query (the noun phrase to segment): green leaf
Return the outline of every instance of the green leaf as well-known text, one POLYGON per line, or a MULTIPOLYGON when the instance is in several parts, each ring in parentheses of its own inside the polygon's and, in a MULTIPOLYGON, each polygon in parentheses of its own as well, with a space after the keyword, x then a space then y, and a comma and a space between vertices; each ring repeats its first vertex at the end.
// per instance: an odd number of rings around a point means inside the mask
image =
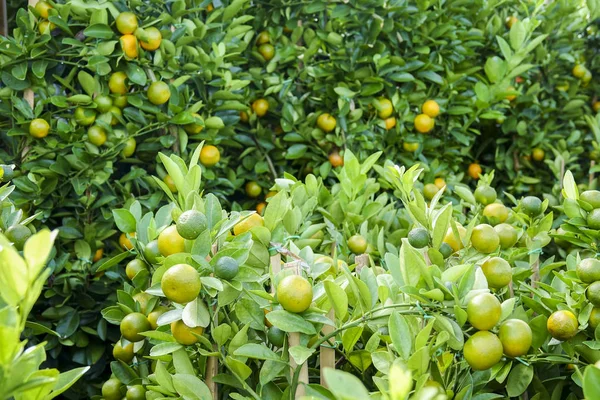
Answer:
POLYGON ((127 63, 126 72, 127 76, 131 82, 141 86, 145 86, 147 82, 147 78, 146 74, 141 67, 133 63, 127 63))
POLYGON ((524 25, 521 21, 517 20, 512 26, 509 34, 511 47, 516 51, 520 50, 524 42, 527 33, 524 25))
POLYGON ((412 335, 405 317, 396 311, 390 316, 388 325, 389 327, 389 332, 395 349, 403 360, 408 360, 412 351, 412 335))
POLYGON ((136 232, 136 221, 134 217, 129 210, 123 209, 117 209, 113 211, 113 216, 115 223, 121 232, 126 233, 136 232))
POLYGON ((348 297, 346 293, 336 282, 328 280, 324 282, 324 287, 330 302, 333 306, 336 318, 340 321, 344 320, 347 314, 348 310, 348 297))
POLYGON ((347 372, 336 370, 332 368, 325 368, 323 371, 324 378, 330 391, 335 395, 337 399, 350 400, 364 400, 370 398, 369 393, 360 380, 355 376, 347 372))
POLYGON ((103 263, 99 265, 95 272, 99 272, 104 271, 114 266, 119 264, 122 261, 131 255, 132 254, 128 252, 124 252, 120 254, 109 259, 103 263))
POLYGON ((339 96, 347 98, 353 98, 357 93, 352 91, 346 87, 338 86, 339 87, 334 88, 334 90, 339 96))
POLYGON ((248 343, 238 348, 233 354, 240 357, 244 357, 258 359, 266 360, 281 361, 281 357, 271 350, 264 345, 260 344, 252 343, 248 343))
POLYGON ((63 393, 67 390, 85 374, 91 367, 87 366, 73 369, 69 371, 61 373, 58 378, 52 390, 51 394, 45 397, 44 399, 47 400, 51 399, 63 393))
POLYGON ((200 379, 194 375, 186 374, 176 374, 172 376, 172 381, 175 391, 184 398, 192 400, 194 399, 201 400, 212 399, 212 394, 207 385, 200 379))
POLYGON ((96 83, 93 77, 88 73, 82 70, 78 74, 78 79, 80 84, 83 89, 89 96, 93 96, 95 92, 96 87, 96 83))
POLYGON ((590 365, 585 368, 585 371, 583 377, 583 389, 584 397, 588 399, 600 399, 600 369, 599 369, 593 365, 590 365))
POLYGON ((196 327, 201 327, 206 328, 210 323, 210 315, 208 310, 204 302, 200 296, 196 300, 191 302, 186 305, 183 311, 182 318, 183 322, 189 327, 193 328, 196 327))
POLYGON ((103 24, 94 24, 87 27, 83 32, 85 36, 93 38, 105 39, 109 39, 114 37, 114 33, 111 28, 107 25, 103 24))
POLYGON ((310 335, 316 334, 316 331, 313 325, 305 320, 299 315, 288 312, 284 310, 276 310, 269 312, 266 316, 267 320, 273 325, 286 332, 298 332, 310 335))
POLYGON ((508 395, 511 397, 517 397, 524 393, 527 388, 531 382, 533 378, 534 372, 533 366, 528 366, 521 364, 516 364, 512 369, 508 378, 506 387, 508 395))
POLYGON ((298 345, 299 346, 294 346, 290 348, 289 349, 289 353, 292 358, 293 358, 297 365, 302 365, 315 351, 315 349, 310 349, 304 346, 298 345))

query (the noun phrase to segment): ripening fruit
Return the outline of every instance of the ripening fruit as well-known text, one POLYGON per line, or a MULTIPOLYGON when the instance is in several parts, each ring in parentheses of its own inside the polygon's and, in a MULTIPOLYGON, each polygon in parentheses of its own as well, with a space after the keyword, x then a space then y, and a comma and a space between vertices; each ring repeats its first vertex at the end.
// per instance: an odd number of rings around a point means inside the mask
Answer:
POLYGON ((102 248, 100 248, 96 250, 93 257, 93 262, 97 262, 102 259, 104 253, 104 249, 102 248))
POLYGON ((440 190, 446 186, 446 182, 445 181, 442 177, 436 177, 434 181, 434 185, 440 190))
POLYGON ((595 101, 592 103, 592 107, 594 111, 594 112, 598 113, 600 110, 600 101, 595 101))
POLYGON ((261 202, 257 204, 256 208, 256 212, 260 215, 264 215, 264 211, 267 205, 265 202, 261 202))
POLYGON ((477 163, 471 163, 468 168, 467 172, 470 177, 476 180, 478 180, 479 179, 482 172, 482 170, 481 166, 477 163))
POLYGON ((269 109, 269 104, 267 100, 265 99, 256 99, 252 104, 252 108, 255 113, 258 117, 262 117, 267 114, 267 113, 269 109))
POLYGON ((116 21, 116 26, 118 31, 122 34, 133 34, 138 27, 138 23, 136 15, 131 12, 122 12, 117 16, 116 21))
POLYGON ((274 46, 268 43, 266 43, 259 46, 258 51, 267 62, 271 60, 274 56, 275 54, 275 50, 274 46))
POLYGON ((507 28, 510 29, 518 20, 519 19, 515 16, 514 15, 507 17, 505 23, 507 28))
POLYGON ((262 190, 261 186, 256 182, 254 181, 249 181, 245 186, 245 191, 248 197, 252 198, 256 198, 261 194, 262 190))
POLYGON ((576 335, 578 330, 579 325, 576 316, 571 312, 567 310, 560 310, 552 313, 548 319, 547 324, 547 329, 551 336, 556 339, 562 341, 568 340, 576 335))
POLYGON ((106 113, 110 111, 113 106, 113 100, 110 96, 106 95, 99 95, 94 99, 94 103, 96 104, 96 110, 101 113, 106 113))
POLYGON ((233 231, 234 235, 237 236, 242 234, 257 226, 264 226, 264 220, 259 214, 253 214, 241 221, 234 226, 233 231))
POLYGON ((342 156, 336 151, 333 151, 328 157, 329 161, 334 169, 345 164, 342 156))
POLYGON ((480 293, 472 298, 467 305, 467 315, 469 323, 475 328, 482 331, 490 330, 492 328, 497 324, 501 316, 501 305, 498 299, 493 295, 489 293, 480 293))
POLYGON ((128 158, 132 156, 135 152, 137 144, 134 137, 129 137, 125 143, 125 146, 121 152, 121 154, 124 158, 128 158))
POLYGON ((105 130, 101 126, 95 125, 89 128, 87 132, 88 140, 90 143, 98 147, 103 145, 106 141, 107 140, 107 136, 105 130))
POLYGON ((123 337, 128 340, 132 342, 137 342, 145 339, 145 337, 139 333, 145 332, 151 330, 150 324, 146 316, 141 313, 136 312, 128 314, 124 317, 120 324, 120 330, 123 337))
POLYGON ((421 133, 428 133, 434 128, 435 122, 431 117, 426 114, 420 114, 415 117, 414 124, 416 130, 421 133))
POLYGON ((485 331, 479 331, 470 337, 465 344, 463 350, 465 359, 472 369, 477 371, 489 369, 501 360, 503 351, 503 347, 499 338, 493 333, 485 331))
POLYGON ((488 205, 492 203, 496 200, 497 196, 496 190, 490 186, 486 185, 484 186, 480 186, 475 190, 474 194, 476 201, 484 205, 488 205))
POLYGON ((42 20, 38 25, 38 30, 41 35, 50 35, 50 33, 56 28, 55 24, 49 21, 46 20, 42 20))
POLYGON ((432 118, 433 118, 437 117, 440 113, 440 108, 438 104, 435 100, 427 100, 422 106, 422 113, 427 115, 432 118))
POLYGON ((121 71, 117 71, 112 74, 109 79, 109 84, 108 82, 110 92, 116 94, 123 94, 127 93, 128 88, 126 84, 127 77, 126 73, 121 71))
POLYGON ((595 209, 600 208, 600 191, 596 190, 587 190, 583 192, 579 195, 579 200, 583 201, 591 205, 593 209, 595 209))
POLYGON ((163 179, 163 181, 167 186, 169 190, 173 193, 177 193, 178 191, 177 187, 173 179, 170 175, 166 175, 163 179))
POLYGON ((144 50, 151 51, 157 50, 159 48, 162 41, 162 34, 157 28, 153 27, 145 28, 145 37, 146 41, 140 40, 140 45, 144 50))
MULTIPOLYGON (((183 126, 183 128, 187 133, 192 134, 199 134, 204 128, 204 126, 198 123, 194 122, 190 123, 183 126)), ((202 117, 197 113, 192 113, 192 116, 197 119, 202 120, 202 117)))
POLYGON ((301 276, 297 275, 289 275, 281 279, 277 287, 277 300, 286 311, 297 313, 303 312, 309 308, 312 301, 313 291, 310 282, 301 276))
POLYGON ((397 122, 395 117, 391 116, 393 117, 386 118, 384 121, 386 129, 387 130, 389 130, 395 127, 397 122))
POLYGON ((158 237, 158 248, 162 256, 167 257, 173 254, 181 253, 185 251, 185 241, 183 237, 178 233, 176 225, 172 225, 162 230, 158 237))
POLYGON ((249 121, 249 116, 247 112, 243 111, 241 111, 239 115, 240 121, 246 123, 249 121))
POLYGON ((138 45, 137 38, 131 34, 127 34, 120 37, 120 44, 123 52, 126 57, 133 59, 138 57, 138 45))
POLYGON ((471 242, 474 248, 478 251, 482 253, 488 254, 498 249, 500 243, 498 235, 492 226, 487 224, 481 224, 474 227, 471 237, 471 242))
POLYGON ((419 147, 419 143, 417 142, 404 142, 403 145, 403 149, 408 152, 413 152, 417 151, 419 147))
POLYGON ((388 118, 393 114, 394 110, 392 102, 389 99, 382 97, 378 99, 378 106, 379 104, 378 113, 378 117, 382 119, 386 119, 388 118))
POLYGON ((357 234, 350 237, 347 242, 348 247, 352 253, 357 254, 362 254, 366 252, 368 245, 367 241, 366 240, 363 236, 357 234))
POLYGON ((143 260, 137 258, 132 260, 126 265, 126 273, 127 277, 131 280, 140 272, 147 269, 148 268, 146 264, 143 260))
POLYGON ((449 227, 445 236, 443 242, 448 244, 452 248, 453 252, 457 252, 464 247, 463 241, 464 241, 467 231, 462 225, 457 224, 457 229, 459 237, 455 235, 451 227, 449 227))
POLYGON ((196 299, 200 293, 202 285, 198 271, 188 264, 177 264, 166 270, 161 279, 161 288, 167 299, 179 304, 185 304, 196 299))
POLYGON ((431 201, 440 189, 434 184, 433 183, 429 183, 424 186, 423 193, 424 197, 429 201, 431 201))
POLYGON ((337 124, 335 117, 328 113, 322 113, 317 119, 317 126, 326 133, 328 133, 334 130, 337 124))
POLYGON ((50 127, 49 123, 45 120, 40 118, 35 118, 37 119, 32 120, 29 127, 29 133, 32 137, 37 138, 43 138, 47 136, 49 132, 50 127))
MULTIPOLYGON (((126 250, 130 250, 133 249, 133 245, 131 241, 127 236, 125 233, 121 233, 121 234, 119 238, 119 243, 120 247, 126 250)), ((135 232, 133 232, 129 234, 130 237, 134 237, 136 236, 135 232)))
POLYGON ((593 76, 592 75, 591 71, 587 70, 586 70, 582 78, 581 79, 584 85, 588 84, 591 81, 593 76))
POLYGON ((486 206, 483 211, 483 216, 487 218, 488 222, 492 225, 496 225, 502 223, 503 223, 507 220, 509 215, 509 209, 502 204, 498 203, 491 203, 486 206))
POLYGON ((508 319, 500 325, 498 335, 503 347, 504 353, 505 354, 510 357, 518 357, 527 354, 532 344, 532 331, 530 327, 526 322, 519 319, 508 319))
POLYGON ((512 225, 504 223, 502 223, 495 226, 494 225, 494 229, 499 236, 500 244, 501 249, 504 250, 513 247, 517 243, 518 239, 518 234, 516 229, 512 225))
POLYGON ((256 44, 259 45, 265 44, 270 42, 270 34, 266 31, 262 31, 257 37, 256 44))
POLYGON ((211 167, 215 165, 219 162, 220 158, 220 153, 217 147, 212 145, 207 145, 202 148, 200 155, 200 160, 201 164, 207 167, 211 167))
POLYGON ((147 92, 148 100, 153 104, 157 105, 161 105, 165 103, 169 100, 171 96, 171 92, 169 88, 168 84, 162 81, 155 81, 157 82, 152 82, 148 88, 147 92))
POLYGON ((545 152, 543 149, 539 148, 534 148, 532 151, 532 157, 534 161, 540 162, 544 160, 545 156, 545 152))
POLYGON ((481 267, 490 288, 499 289, 508 285, 512 279, 512 269, 509 263, 505 260, 499 257, 492 257, 484 262, 481 267))
MULTIPOLYGON (((512 101, 516 99, 517 95, 515 94, 510 94, 505 96, 506 99, 512 102, 512 101)), ((512 92, 516 91, 516 88, 513 86, 508 86, 507 89, 508 92, 512 92)))
POLYGON ((40 16, 41 18, 48 19, 49 15, 49 10, 53 8, 50 4, 45 1, 39 1, 34 7, 37 12, 40 16))
POLYGON ((578 64, 573 68, 572 72, 573 76, 579 79, 582 79, 587 71, 588 71, 586 67, 582 64, 578 64))

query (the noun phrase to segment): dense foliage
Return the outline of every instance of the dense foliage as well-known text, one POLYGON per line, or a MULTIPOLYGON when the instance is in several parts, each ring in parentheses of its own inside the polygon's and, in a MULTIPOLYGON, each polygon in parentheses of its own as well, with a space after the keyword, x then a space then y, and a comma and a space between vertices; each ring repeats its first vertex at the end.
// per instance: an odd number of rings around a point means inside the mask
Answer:
MULTIPOLYGON (((594 281, 575 274, 584 259, 596 258, 600 199, 583 190, 595 189, 600 136, 596 90, 599 4, 595 1, 449 1, 438 3, 400 0, 310 1, 127 1, 61 0, 8 4, 12 34, 0 38, 0 179, 12 182, 10 211, 4 207, 0 228, 19 251, 33 230, 58 229, 43 289, 23 333, 32 346, 45 342, 49 366, 65 370, 89 365, 86 377, 65 395, 75 399, 97 395, 111 372, 115 399, 125 396, 124 383, 155 396, 202 397, 212 389, 207 364, 215 371, 221 397, 279 398, 293 394, 302 377, 289 374, 289 361, 310 366, 311 383, 317 385, 322 349, 334 347, 337 372, 322 372, 331 393, 315 385, 304 390, 316 398, 360 398, 366 389, 376 398, 422 398, 487 398, 529 395, 583 398, 584 367, 597 361, 594 281), (470 298, 489 289, 501 303, 502 317, 490 329, 502 339, 500 322, 523 320, 531 327, 533 343, 515 358, 504 348, 504 357, 484 372, 475 372, 463 347, 479 328, 467 317, 470 298), (283 302, 276 289, 290 269, 278 273, 273 258, 279 255, 289 268, 304 275, 312 290, 311 308, 298 314, 277 309, 283 302), (195 301, 176 302, 159 286, 166 269, 181 264, 193 266, 201 283, 195 301), (124 337, 122 319, 142 310, 154 329, 130 343, 124 337), (578 334, 568 338, 553 334, 547 318, 561 309, 576 316, 578 334), (176 322, 203 332, 197 345, 177 344, 176 322), (192 233, 174 228, 182 213, 190 211, 192 233), (505 272, 499 280, 487 279, 489 269, 505 272), (324 327, 334 332, 327 343, 318 334, 324 327), (152 311, 166 311, 164 319, 149 318, 152 311), (164 230, 168 245, 155 242, 164 230), (507 284, 506 261, 512 270, 507 284)), ((598 378, 595 368, 585 368, 585 377, 598 378)))

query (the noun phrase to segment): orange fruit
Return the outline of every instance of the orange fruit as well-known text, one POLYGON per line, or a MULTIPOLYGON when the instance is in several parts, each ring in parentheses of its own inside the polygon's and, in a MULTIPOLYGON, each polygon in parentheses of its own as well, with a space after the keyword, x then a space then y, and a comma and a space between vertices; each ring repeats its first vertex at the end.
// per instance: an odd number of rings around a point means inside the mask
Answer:
POLYGON ((267 204, 265 202, 261 202, 256 206, 256 210, 258 214, 263 215, 267 204))
POLYGON ((140 40, 140 46, 144 49, 148 51, 153 51, 159 48, 162 41, 162 34, 157 28, 153 27, 145 28, 145 35, 144 40, 140 40))
POLYGON ((107 136, 105 130, 101 127, 97 125, 94 125, 89 128, 87 132, 88 140, 91 144, 93 144, 98 147, 103 145, 106 141, 107 140, 107 136))
POLYGON ((171 331, 174 337, 178 343, 185 345, 192 345, 198 342, 198 339, 195 335, 201 336, 204 332, 204 328, 200 327, 191 328, 186 325, 182 320, 179 320, 171 323, 171 331))
POLYGON ((418 115, 417 115, 414 121, 414 125, 416 130, 421 133, 428 133, 434 128, 435 122, 431 117, 426 114, 420 114, 418 115))
POLYGON ((252 108, 255 113, 258 117, 262 117, 267 114, 267 113, 269 109, 269 104, 267 100, 265 99, 256 99, 252 104, 252 108))
POLYGON ((134 35, 130 34, 126 34, 120 37, 120 44, 123 52, 125 56, 131 59, 138 57, 138 44, 137 39, 134 35))
POLYGON ((41 18, 48 19, 49 15, 49 10, 53 8, 50 4, 45 1, 39 1, 34 7, 38 14, 39 14, 41 18))
POLYGON ((440 113, 440 108, 438 104, 435 100, 427 100, 422 106, 422 113, 427 115, 432 118, 433 118, 437 117, 440 113))
POLYGON ((121 12, 116 19, 116 26, 118 31, 122 34, 133 34, 138 27, 138 21, 136 15, 131 12, 121 12))
POLYGON ((270 42, 270 34, 266 31, 262 31, 257 37, 256 44, 259 45, 265 44, 270 42))
POLYGON ((165 103, 169 100, 171 96, 171 92, 168 84, 162 81, 155 81, 157 82, 152 82, 148 88, 147 93, 148 100, 155 105, 161 105, 165 103))
POLYGON ((489 369, 500 361, 503 353, 503 347, 499 338, 493 333, 485 331, 479 331, 470 337, 465 344, 463 350, 465 359, 472 369, 477 371, 489 369))
POLYGON ((167 186, 172 193, 177 193, 178 191, 174 181, 170 175, 166 175, 163 179, 163 181, 167 186))
POLYGON ((479 179, 480 176, 482 172, 482 170, 481 166, 477 163, 471 163, 468 168, 467 172, 470 177, 476 180, 479 179))
POLYGON ((93 262, 97 262, 102 259, 104 251, 103 248, 100 248, 96 250, 93 257, 93 262))
POLYGON ((417 151, 419 147, 419 143, 415 142, 404 142, 403 145, 403 149, 408 152, 413 152, 417 151))
POLYGON ((529 325, 524 321, 517 319, 508 319, 500 325, 498 335, 503 347, 504 353, 505 354, 510 357, 518 357, 527 354, 532 344, 532 331, 529 325))
POLYGON ((378 104, 378 117, 385 120, 386 119, 390 117, 393 113, 394 112, 394 108, 392 103, 389 99, 382 97, 378 99, 377 98, 378 104))
POLYGON ((123 94, 127 93, 128 89, 126 83, 127 77, 126 73, 121 71, 117 71, 110 76, 108 84, 110 92, 116 94, 123 94))
POLYGON ((344 161, 342 156, 336 151, 333 151, 328 157, 329 161, 334 168, 336 168, 344 165, 344 161))
POLYGON ((266 43, 259 46, 258 51, 267 62, 271 60, 274 56, 275 54, 275 50, 274 46, 268 43, 266 43))
POLYGON ((308 280, 298 275, 289 275, 285 277, 278 283, 276 292, 278 301, 285 310, 290 312, 297 313, 303 312, 309 308, 312 302, 313 292, 312 287, 308 280))
MULTIPOLYGON (((193 123, 185 124, 183 127, 186 132, 190 134, 199 134, 204 128, 204 126, 194 122, 193 123)), ((202 117, 197 113, 193 113, 192 115, 196 118, 202 120, 202 117)))
POLYGON ((330 114, 328 113, 322 113, 317 119, 317 126, 322 130, 327 133, 333 131, 335 128, 337 123, 335 118, 330 114))
POLYGON ((29 126, 29 133, 32 137, 37 138, 43 138, 47 136, 49 132, 50 127, 49 123, 45 120, 40 118, 35 118, 37 119, 32 120, 29 126))
POLYGON ((545 157, 545 152, 543 149, 539 148, 534 148, 532 151, 532 156, 533 160, 538 162, 543 161, 543 160, 545 157))
POLYGON ((518 19, 515 15, 507 17, 505 23, 508 29, 512 29, 511 28, 518 20, 518 19))
POLYGON ((185 252, 185 239, 178 234, 177 230, 176 225, 172 225, 162 230, 158 237, 158 248, 162 256, 167 257, 170 255, 185 252))
POLYGON ((258 214, 251 214, 251 215, 245 219, 239 222, 234 226, 233 231, 234 235, 239 235, 244 233, 256 226, 264 226, 264 222, 262 217, 258 214))
POLYGON ((386 130, 389 130, 395 127, 397 122, 395 117, 390 117, 384 120, 386 130))
POLYGON ((493 295, 489 293, 480 293, 472 298, 467 305, 467 317, 469 322, 474 328, 483 331, 491 330, 498 322, 501 316, 501 305, 498 299, 493 295))
MULTIPOLYGON (((126 235, 125 233, 121 233, 119 240, 120 247, 126 250, 130 250, 133 249, 133 245, 131 241, 126 235)), ((130 237, 134 237, 136 236, 135 232, 133 232, 129 234, 130 237)))
POLYGON ((201 164, 207 167, 211 167, 215 165, 219 162, 220 158, 220 153, 217 147, 211 145, 207 145, 202 148, 200 155, 200 160, 201 164))
POLYGON ((168 300, 181 304, 186 304, 196 299, 200 293, 202 286, 199 273, 195 268, 187 264, 176 264, 168 269, 163 275, 161 279, 161 289, 168 300))
POLYGON ((579 327, 578 321, 575 315, 571 312, 567 310, 560 310, 552 313, 548 319, 547 324, 547 329, 551 336, 556 339, 562 341, 568 340, 576 335, 579 327))

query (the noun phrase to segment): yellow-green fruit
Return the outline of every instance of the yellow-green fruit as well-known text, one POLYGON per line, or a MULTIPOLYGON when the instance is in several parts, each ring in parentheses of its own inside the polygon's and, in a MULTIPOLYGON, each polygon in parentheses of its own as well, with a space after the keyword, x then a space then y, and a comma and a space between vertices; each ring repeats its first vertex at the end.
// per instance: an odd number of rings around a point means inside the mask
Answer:
POLYGON ((496 225, 505 222, 508 218, 508 210, 503 204, 497 203, 491 203, 486 206, 483 211, 483 216, 487 218, 489 223, 492 225, 496 225))
POLYGON ((136 342, 145 339, 144 335, 140 335, 140 333, 148 331, 151 327, 147 318, 144 314, 140 313, 131 313, 126 316, 122 319, 120 326, 121 333, 124 338, 132 342, 136 342))
POLYGON ((518 239, 518 234, 516 229, 510 224, 503 223, 495 226, 494 229, 498 235, 500 242, 500 246, 503 251, 512 247, 517 243, 518 239))
POLYGON ((184 304, 194 300, 198 297, 202 286, 199 274, 195 268, 187 264, 178 264, 169 268, 163 275, 161 281, 161 288, 166 297, 171 301, 181 304, 184 304))
POLYGON ((185 242, 184 238, 179 235, 176 225, 171 225, 163 230, 159 235, 158 240, 158 248, 162 256, 167 257, 170 255, 180 253, 185 251, 185 242))
POLYGON ((560 310, 551 314, 547 322, 547 329, 552 337, 558 340, 565 341, 570 339, 576 335, 578 330, 578 323, 577 319, 573 313, 567 310, 560 310))
POLYGON ((104 383, 102 387, 102 396, 104 400, 121 400, 122 397, 121 393, 121 389, 124 385, 116 378, 111 378, 104 383))
POLYGON ((590 204, 594 210, 595 209, 600 208, 600 191, 596 190, 588 190, 581 193, 579 199, 585 202, 590 204))
POLYGON ((309 308, 312 301, 313 294, 312 287, 306 279, 298 275, 290 275, 283 278, 277 286, 277 299, 283 308, 287 311, 295 313, 299 313, 303 312, 309 308))
POLYGON ((498 289, 505 287, 512 281, 512 269, 509 263, 505 260, 499 257, 492 257, 484 262, 481 268, 488 282, 488 286, 491 288, 498 289))
POLYGON ((482 293, 473 297, 469 302, 467 306, 467 315, 469 323, 476 329, 484 331, 489 330, 497 324, 501 316, 501 304, 495 296, 489 293, 482 293))
POLYGON ((577 266, 576 271, 577 275, 581 281, 587 284, 592 283, 596 281, 600 281, 600 260, 592 258, 586 258, 580 262, 577 266))
POLYGON ((485 224, 480 224, 473 229, 471 238, 471 242, 474 248, 479 252, 487 254, 497 250, 500 244, 500 240, 498 235, 492 226, 485 224))
POLYGON ((126 363, 130 363, 134 357, 134 352, 133 343, 129 343, 123 347, 119 339, 113 348, 113 356, 116 360, 120 360, 126 363))
POLYGON ((479 331, 470 337, 465 344, 463 350, 465 359, 473 370, 485 370, 490 368, 499 362, 502 358, 503 348, 501 341, 497 336, 490 332, 484 331, 479 331))
POLYGON ((504 353, 505 354, 510 357, 518 357, 527 354, 532 344, 532 331, 529 325, 524 321, 517 319, 509 319, 501 324, 499 330, 498 335, 503 347, 504 353))
POLYGON ((185 345, 192 345, 198 342, 198 338, 194 335, 202 335, 204 331, 203 327, 198 327, 192 328, 188 327, 181 319, 172 323, 171 324, 171 331, 174 337, 178 343, 185 345))

